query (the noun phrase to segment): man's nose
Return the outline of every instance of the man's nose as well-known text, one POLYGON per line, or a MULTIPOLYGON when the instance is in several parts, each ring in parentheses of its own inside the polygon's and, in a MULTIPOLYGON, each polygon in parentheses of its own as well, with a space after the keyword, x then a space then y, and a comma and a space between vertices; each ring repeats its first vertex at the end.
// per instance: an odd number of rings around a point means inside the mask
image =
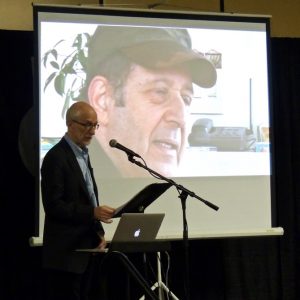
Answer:
POLYGON ((181 128, 185 126, 186 120, 187 111, 187 107, 180 92, 176 91, 173 91, 172 95, 169 100, 168 103, 167 109, 165 113, 165 118, 167 122, 171 122, 176 124, 176 126, 181 128))
POLYGON ((93 135, 95 135, 96 127, 94 126, 90 128, 90 133, 93 135))

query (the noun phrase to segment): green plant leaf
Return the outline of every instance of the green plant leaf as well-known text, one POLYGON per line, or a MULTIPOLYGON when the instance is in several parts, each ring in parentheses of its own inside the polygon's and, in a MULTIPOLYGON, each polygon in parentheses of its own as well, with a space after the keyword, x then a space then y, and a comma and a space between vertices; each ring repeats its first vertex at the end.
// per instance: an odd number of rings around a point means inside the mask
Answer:
POLYGON ((56 60, 57 60, 58 54, 56 49, 52 49, 50 52, 50 54, 52 54, 55 59, 56 60))
POLYGON ((54 86, 57 93, 62 96, 65 94, 64 89, 65 89, 65 85, 66 77, 64 73, 59 73, 56 77, 54 81, 54 86))
POLYGON ((46 89, 49 84, 53 79, 55 77, 57 73, 58 72, 54 72, 46 79, 44 87, 44 93, 46 89))
POLYGON ((76 71, 74 69, 74 64, 75 64, 77 60, 75 56, 70 62, 65 65, 61 71, 65 74, 67 75, 68 74, 76 74, 76 71))
POLYGON ((87 60, 87 56, 85 54, 84 50, 80 50, 78 53, 78 60, 82 66, 84 70, 86 68, 87 60))
POLYGON ((55 48, 61 43, 66 40, 62 39, 56 43, 53 48, 55 48))
POLYGON ((82 34, 78 34, 75 39, 72 45, 72 47, 76 47, 78 51, 80 48, 81 50, 82 44, 82 34))
POLYGON ((73 101, 76 97, 76 94, 78 94, 78 88, 75 88, 75 84, 78 84, 79 79, 80 80, 77 76, 72 82, 71 86, 69 90, 70 97, 73 101))
POLYGON ((42 62, 45 68, 46 68, 46 65, 49 54, 49 51, 47 51, 44 55, 42 59, 42 62))
POLYGON ((46 69, 47 61, 50 55, 52 55, 57 62, 57 60, 58 54, 56 49, 51 49, 45 53, 42 59, 43 64, 46 69))
POLYGON ((91 35, 88 33, 83 33, 81 34, 85 37, 86 41, 85 46, 87 45, 91 38, 91 35))
POLYGON ((61 68, 63 68, 65 64, 69 62, 70 60, 72 61, 74 57, 75 54, 76 56, 76 51, 73 51, 73 52, 66 56, 66 58, 62 61, 61 66, 61 68))
POLYGON ((61 116, 63 119, 64 117, 66 112, 69 107, 71 98, 70 96, 70 92, 68 91, 66 95, 64 104, 62 109, 61 116))
POLYGON ((50 63, 52 67, 58 70, 59 70, 59 66, 57 62, 53 61, 50 62, 50 63))

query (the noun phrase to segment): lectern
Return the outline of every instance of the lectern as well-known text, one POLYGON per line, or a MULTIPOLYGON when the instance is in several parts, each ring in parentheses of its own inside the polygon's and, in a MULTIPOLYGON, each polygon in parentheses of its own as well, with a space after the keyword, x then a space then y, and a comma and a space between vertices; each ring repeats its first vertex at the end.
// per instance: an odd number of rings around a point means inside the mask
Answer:
MULTIPOLYGON (((113 217, 120 217, 124 213, 139 213, 143 212, 148 206, 158 198, 172 186, 172 184, 168 182, 162 183, 153 183, 148 185, 139 192, 127 202, 123 205, 117 208, 113 217)), ((159 298, 162 300, 161 289, 165 290, 174 299, 178 299, 168 288, 162 281, 161 270, 160 255, 160 251, 162 251, 162 244, 158 242, 157 248, 155 252, 157 252, 157 282, 150 288, 153 290, 157 288, 160 289, 159 298)), ((149 251, 153 251, 153 247, 155 247, 155 243, 149 244, 149 251)), ((144 297, 140 298, 144 300, 144 297)))

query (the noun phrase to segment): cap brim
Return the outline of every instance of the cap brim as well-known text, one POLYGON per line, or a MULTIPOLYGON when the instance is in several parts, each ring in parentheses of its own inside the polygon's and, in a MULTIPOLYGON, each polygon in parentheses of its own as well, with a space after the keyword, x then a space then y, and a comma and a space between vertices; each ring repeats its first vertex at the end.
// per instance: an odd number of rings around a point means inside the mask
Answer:
POLYGON ((217 78, 217 74, 216 70, 214 66, 210 61, 205 58, 201 57, 200 57, 192 59, 192 57, 189 61, 188 59, 185 64, 186 64, 188 68, 191 72, 193 82, 201 87, 205 88, 209 88, 215 85, 217 78))
POLYGON ((151 42, 138 44, 124 48, 121 51, 132 61, 140 65, 150 69, 163 69, 175 66, 183 65, 187 68, 191 75, 193 82, 199 86, 205 88, 209 88, 215 85, 217 78, 217 74, 216 69, 212 62, 210 61, 201 54, 189 49, 187 49, 176 43, 172 42, 164 42, 160 41, 156 42, 151 42))

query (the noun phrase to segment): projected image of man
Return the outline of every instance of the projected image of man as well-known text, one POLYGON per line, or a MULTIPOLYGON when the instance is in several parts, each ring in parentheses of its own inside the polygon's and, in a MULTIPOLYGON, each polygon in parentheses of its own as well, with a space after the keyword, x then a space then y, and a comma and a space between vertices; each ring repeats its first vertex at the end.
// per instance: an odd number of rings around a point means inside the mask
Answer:
POLYGON ((166 176, 171 176, 175 174, 183 152, 186 141, 186 119, 193 95, 193 83, 205 88, 213 86, 216 81, 216 71, 212 63, 199 53, 192 50, 190 37, 187 30, 181 29, 133 27, 99 26, 96 30, 90 43, 88 58, 86 97, 97 113, 101 130, 95 134, 102 149, 99 155, 107 156, 112 163, 116 174, 120 173, 123 177, 137 177, 147 175, 146 171, 128 162, 126 154, 109 146, 109 141, 114 138, 120 143, 142 156, 150 168, 166 176))

